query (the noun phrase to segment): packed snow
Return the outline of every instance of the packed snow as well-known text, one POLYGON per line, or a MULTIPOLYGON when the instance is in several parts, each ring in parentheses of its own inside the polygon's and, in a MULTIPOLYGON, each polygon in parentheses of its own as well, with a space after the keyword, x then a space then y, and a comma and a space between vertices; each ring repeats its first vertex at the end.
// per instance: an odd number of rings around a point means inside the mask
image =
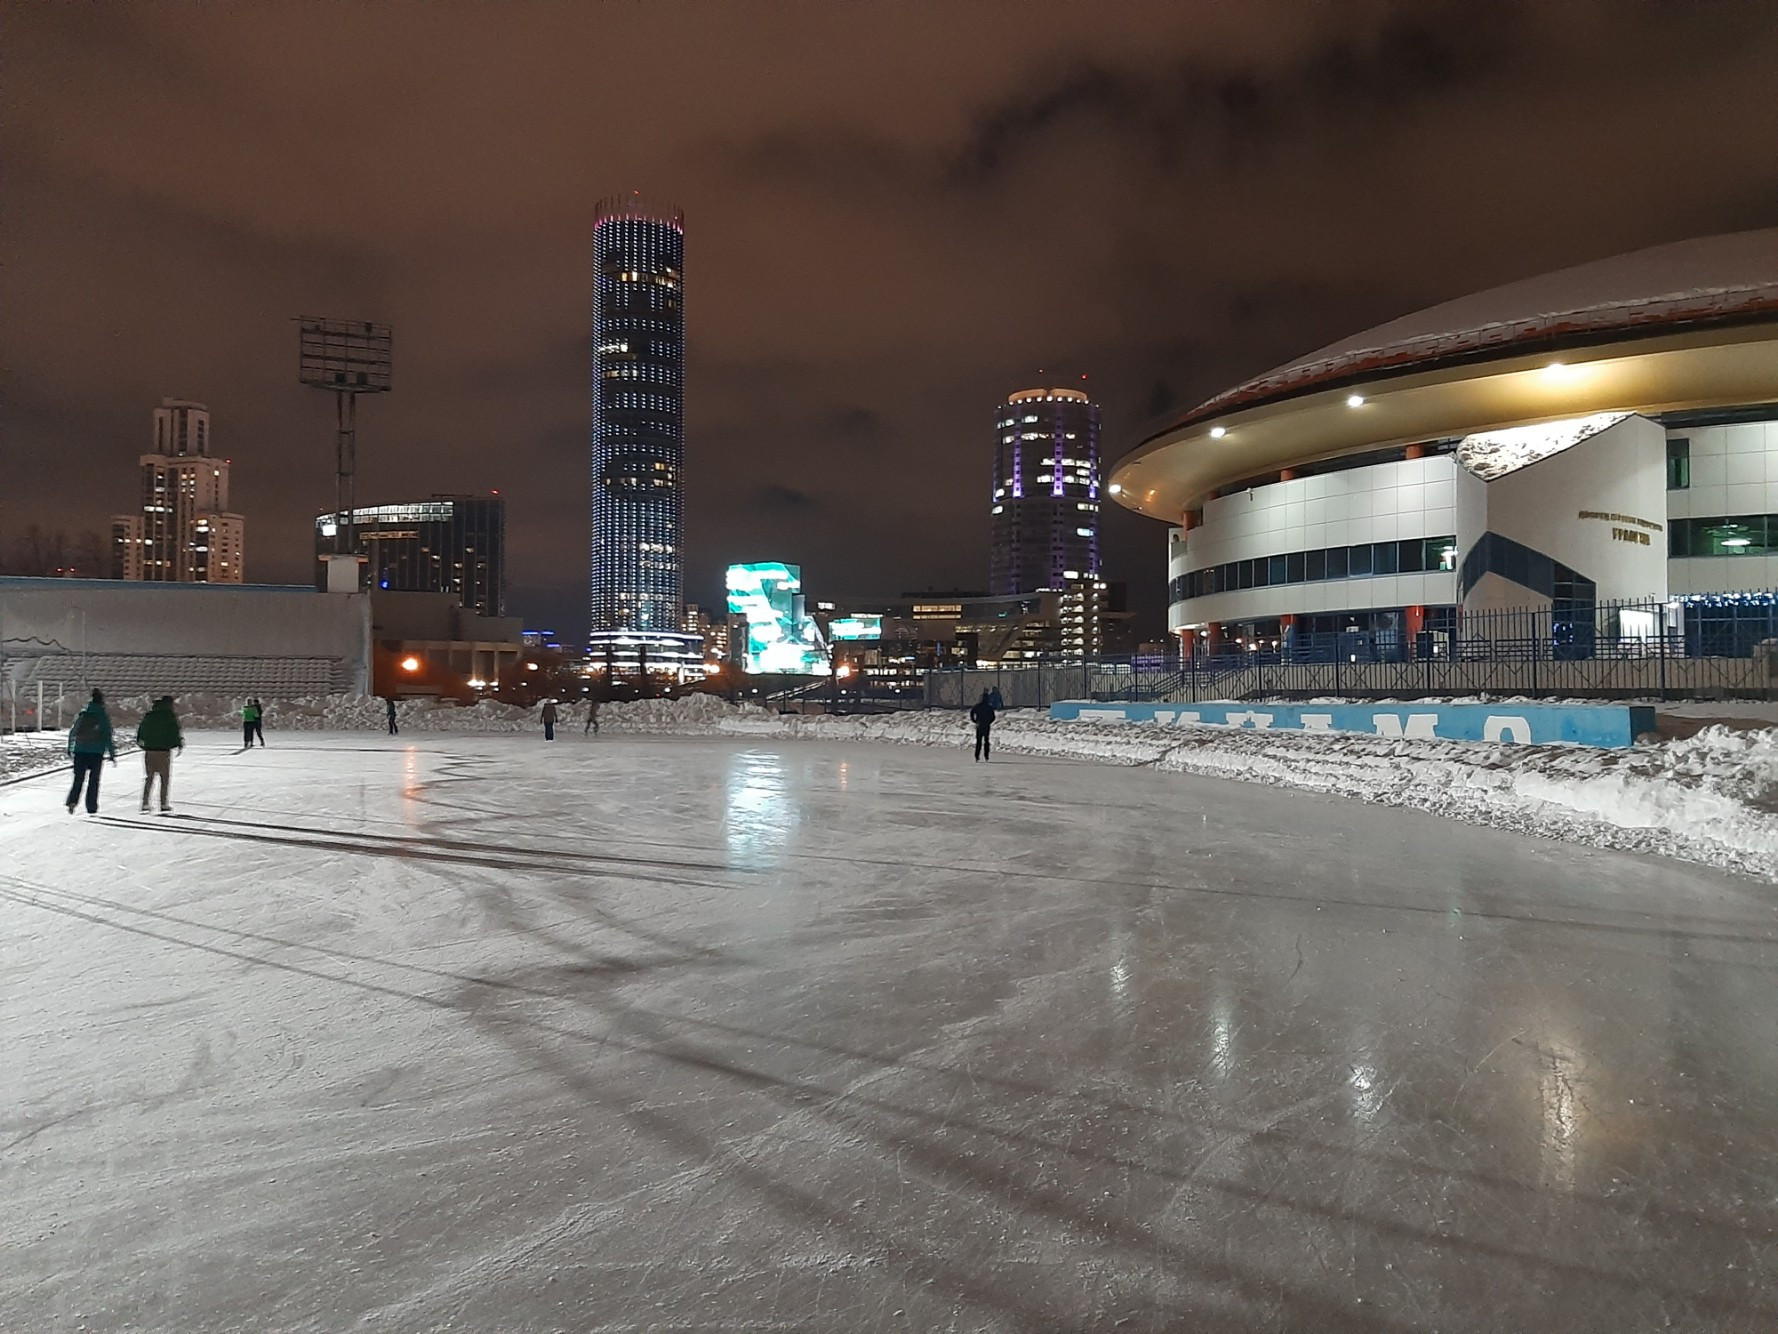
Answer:
MULTIPOLYGON (((1563 746, 1521 746, 1094 722, 1056 722, 1039 710, 1004 713, 993 734, 1000 751, 1132 766, 1318 791, 1601 847, 1663 855, 1778 880, 1778 728, 1754 725, 1775 706, 1755 704, 1742 710, 1753 717, 1705 724, 1693 734, 1618 752, 1563 746)), ((961 712, 919 709, 876 715, 781 714, 706 694, 601 705, 600 729, 618 735, 732 736, 944 746, 966 744, 971 731, 961 712)), ((539 730, 538 712, 486 700, 466 707, 417 698, 397 705, 402 732, 515 733, 539 730)), ((371 696, 333 696, 268 703, 267 731, 384 731, 385 701, 371 696)), ((238 700, 193 695, 179 701, 187 730, 238 727, 238 700)), ((1 774, 61 764, 60 752, 29 741, 0 751, 1 774)), ((146 697, 115 702, 110 709, 121 740, 151 701, 146 697)), ((587 705, 562 705, 557 730, 566 738, 582 733, 587 705)), ((1706 719, 1735 705, 1671 705, 1676 716, 1706 719)))

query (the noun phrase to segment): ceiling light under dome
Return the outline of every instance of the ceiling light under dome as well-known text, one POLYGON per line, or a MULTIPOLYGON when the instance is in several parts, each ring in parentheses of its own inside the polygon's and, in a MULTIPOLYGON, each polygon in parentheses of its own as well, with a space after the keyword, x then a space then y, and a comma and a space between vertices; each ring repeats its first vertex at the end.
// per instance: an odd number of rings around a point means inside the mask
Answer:
POLYGON ((1210 437, 1214 439, 1222 439, 1227 433, 1227 428, 1219 425, 1211 428, 1209 432, 1210 437))
POLYGON ((1113 481, 1108 488, 1109 493, 1115 495, 1120 494, 1123 488, 1121 484, 1113 481))
POLYGON ((1355 408, 1362 406, 1366 402, 1365 397, 1361 394, 1353 393, 1348 395, 1345 401, 1348 407, 1355 408))
POLYGON ((1604 413, 1470 435, 1459 443, 1456 452, 1457 462, 1473 475, 1484 481, 1491 481, 1564 451, 1619 424, 1634 414, 1620 411, 1604 413))

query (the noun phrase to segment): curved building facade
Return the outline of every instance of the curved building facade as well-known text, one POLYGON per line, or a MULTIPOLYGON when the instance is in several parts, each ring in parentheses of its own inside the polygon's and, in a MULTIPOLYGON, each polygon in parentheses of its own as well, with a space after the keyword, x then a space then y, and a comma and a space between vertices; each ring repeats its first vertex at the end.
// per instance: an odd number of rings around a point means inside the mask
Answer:
POLYGON ((1012 393, 996 414, 995 459, 990 511, 992 522, 990 589, 993 596, 1021 596, 1045 589, 1061 589, 1068 580, 1094 577, 1100 573, 1098 515, 1100 499, 1099 408, 1084 392, 1062 388, 1039 388, 1012 393))
POLYGON ((683 215, 679 211, 655 209, 634 196, 601 201, 595 217, 592 367, 590 612, 593 651, 632 660, 640 643, 653 661, 666 665, 683 651, 682 518, 684 316, 683 307, 683 215))
POLYGON ((1410 315, 1320 350, 1217 395, 1122 458, 1107 488, 1126 507, 1174 523, 1168 553, 1169 627, 1196 651, 1282 646, 1301 633, 1367 631, 1383 645, 1454 625, 1463 612, 1511 607, 1554 608, 1778 588, 1778 228, 1663 246, 1509 285, 1410 315))

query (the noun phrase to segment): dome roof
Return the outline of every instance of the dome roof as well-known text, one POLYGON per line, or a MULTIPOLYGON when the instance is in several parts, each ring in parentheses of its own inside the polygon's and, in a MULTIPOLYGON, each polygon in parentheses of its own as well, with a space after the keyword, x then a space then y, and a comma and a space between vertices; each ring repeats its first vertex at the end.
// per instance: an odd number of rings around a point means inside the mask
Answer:
POLYGON ((1684 324, 1735 322, 1778 317, 1778 227, 1695 239, 1644 249, 1508 284, 1420 310, 1333 343, 1227 390, 1188 413, 1182 425, 1237 408, 1287 397, 1338 382, 1441 363, 1512 354, 1530 345, 1565 346, 1610 340, 1609 335, 1669 328, 1684 324))

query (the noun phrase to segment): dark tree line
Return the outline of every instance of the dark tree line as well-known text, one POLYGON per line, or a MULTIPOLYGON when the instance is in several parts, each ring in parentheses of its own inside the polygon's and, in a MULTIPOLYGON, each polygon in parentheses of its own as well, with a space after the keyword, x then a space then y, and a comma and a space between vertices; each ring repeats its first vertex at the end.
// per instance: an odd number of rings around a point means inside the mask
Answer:
POLYGON ((106 578, 111 574, 110 557, 106 541, 95 530, 83 530, 71 536, 66 530, 48 530, 37 524, 31 524, 11 534, 0 535, 0 573, 14 576, 106 578))

